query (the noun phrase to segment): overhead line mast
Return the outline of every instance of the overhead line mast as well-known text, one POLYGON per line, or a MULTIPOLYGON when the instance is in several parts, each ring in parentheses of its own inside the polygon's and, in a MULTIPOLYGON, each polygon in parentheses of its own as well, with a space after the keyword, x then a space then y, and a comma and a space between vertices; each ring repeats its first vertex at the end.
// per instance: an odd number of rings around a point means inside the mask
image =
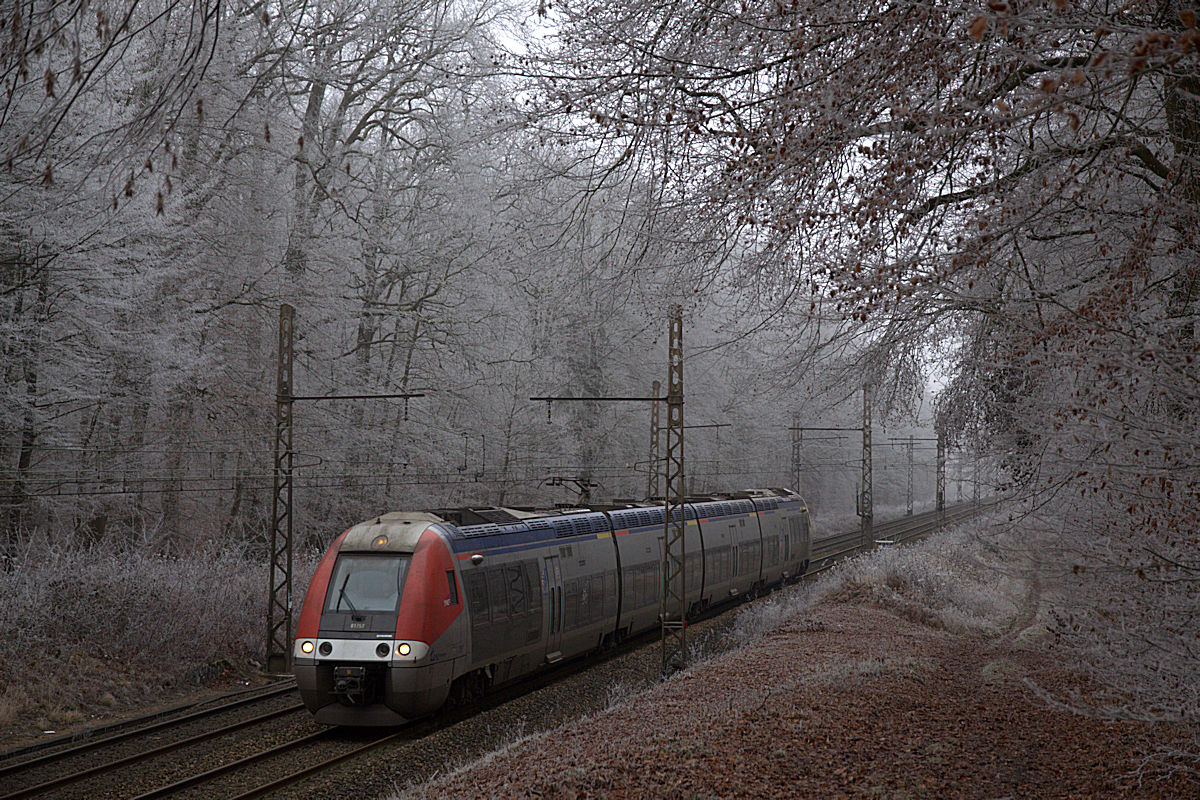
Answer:
POLYGON ((660 383, 654 382, 652 395, 648 397, 630 396, 600 397, 549 396, 531 397, 531 401, 546 401, 548 422, 553 401, 652 402, 651 470, 657 463, 658 404, 665 401, 667 407, 666 448, 664 467, 666 481, 664 500, 664 537, 661 603, 662 637, 662 674, 668 675, 686 666, 686 590, 684 534, 686 530, 685 513, 683 395, 683 348, 682 307, 677 305, 672 308, 669 327, 667 394, 665 398, 659 396, 660 383))
POLYGON ((872 451, 871 428, 872 421, 871 402, 872 386, 868 382, 863 388, 862 456, 861 477, 862 488, 860 509, 862 532, 862 546, 869 549, 874 547, 873 534, 873 497, 872 474, 872 451))
POLYGON ((646 498, 658 496, 661 476, 659 465, 661 456, 659 439, 660 423, 660 405, 658 401, 660 396, 661 385, 660 381, 653 381, 652 386, 651 425, 649 463, 646 498))
POLYGON ((664 543, 664 585, 662 611, 662 674, 667 675, 686 666, 686 619, 685 533, 686 529, 684 471, 683 376, 682 312, 680 305, 672 309, 670 324, 667 399, 667 444, 666 453, 667 493, 665 498, 664 543))
POLYGON ((327 395, 297 396, 293 394, 293 352, 294 308, 288 304, 281 304, 279 318, 273 489, 272 527, 271 531, 266 644, 266 672, 280 674, 289 671, 291 656, 293 552, 293 404, 298 401, 383 399, 404 399, 407 416, 407 399, 425 396, 419 393, 327 395))

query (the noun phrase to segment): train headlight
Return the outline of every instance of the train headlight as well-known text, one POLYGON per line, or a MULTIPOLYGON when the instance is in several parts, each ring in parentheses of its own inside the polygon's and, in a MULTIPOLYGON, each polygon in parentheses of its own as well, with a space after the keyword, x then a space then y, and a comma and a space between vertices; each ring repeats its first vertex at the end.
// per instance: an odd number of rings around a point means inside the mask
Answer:
POLYGON ((404 657, 409 655, 412 649, 409 643, 403 642, 397 645, 396 650, 397 655, 404 657))
POLYGON ((314 649, 314 643, 311 641, 303 641, 300 646, 301 652, 305 654, 311 654, 314 649))

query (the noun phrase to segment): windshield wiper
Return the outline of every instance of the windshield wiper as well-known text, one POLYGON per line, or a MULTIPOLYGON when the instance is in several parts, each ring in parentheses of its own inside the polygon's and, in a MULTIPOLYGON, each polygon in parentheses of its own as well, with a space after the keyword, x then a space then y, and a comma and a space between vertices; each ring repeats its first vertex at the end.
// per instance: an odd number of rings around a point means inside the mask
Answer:
POLYGON ((351 575, 347 574, 339 591, 339 608, 343 599, 352 612, 352 618, 359 620, 363 619, 361 615, 350 599, 346 594, 346 586, 351 575))

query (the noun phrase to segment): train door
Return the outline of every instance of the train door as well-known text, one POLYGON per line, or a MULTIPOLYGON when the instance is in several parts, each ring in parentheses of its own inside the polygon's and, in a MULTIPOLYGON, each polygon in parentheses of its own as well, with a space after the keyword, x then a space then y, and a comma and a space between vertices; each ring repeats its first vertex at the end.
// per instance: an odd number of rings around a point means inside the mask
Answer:
POLYGON ((553 663, 562 658, 561 646, 564 610, 563 585, 559 556, 544 556, 544 580, 546 604, 548 614, 546 648, 546 662, 553 663))

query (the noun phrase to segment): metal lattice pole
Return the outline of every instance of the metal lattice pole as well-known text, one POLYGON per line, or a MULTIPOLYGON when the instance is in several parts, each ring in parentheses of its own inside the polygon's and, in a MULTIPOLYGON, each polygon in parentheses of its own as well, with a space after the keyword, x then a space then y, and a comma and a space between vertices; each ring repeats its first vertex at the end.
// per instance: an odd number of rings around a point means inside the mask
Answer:
POLYGON ((668 675, 684 667, 686 660, 685 532, 686 528, 684 474, 682 308, 677 306, 672 309, 669 342, 669 369, 667 389, 667 431, 662 613, 662 675, 668 675))
POLYGON ((861 482, 862 486, 861 514, 862 540, 862 546, 868 548, 873 547, 873 503, 872 470, 871 415, 871 387, 868 383, 863 389, 862 452, 861 482))
POLYGON ((792 471, 792 489, 799 494, 804 494, 801 490, 801 477, 802 431, 799 425, 799 414, 793 416, 793 423, 791 431, 792 437, 791 469, 792 471))
POLYGON ((280 310, 278 345, 273 507, 270 546, 270 563, 266 650, 266 670, 272 673, 288 672, 290 660, 292 601, 292 520, 293 454, 292 450, 293 412, 293 341, 294 309, 285 303, 280 310))
POLYGON ((946 467, 946 451, 944 438, 940 427, 937 431, 937 452, 936 475, 936 510, 943 513, 945 509, 946 467))
POLYGON ((913 450, 914 440, 910 434, 907 443, 907 484, 906 507, 906 515, 911 516, 914 510, 914 489, 913 485, 914 475, 914 448, 913 450))
POLYGON ((651 419, 649 461, 649 471, 646 497, 649 498, 658 496, 661 476, 660 467, 661 454, 660 449, 660 405, 659 401, 661 385, 660 381, 653 381, 652 386, 651 419))

